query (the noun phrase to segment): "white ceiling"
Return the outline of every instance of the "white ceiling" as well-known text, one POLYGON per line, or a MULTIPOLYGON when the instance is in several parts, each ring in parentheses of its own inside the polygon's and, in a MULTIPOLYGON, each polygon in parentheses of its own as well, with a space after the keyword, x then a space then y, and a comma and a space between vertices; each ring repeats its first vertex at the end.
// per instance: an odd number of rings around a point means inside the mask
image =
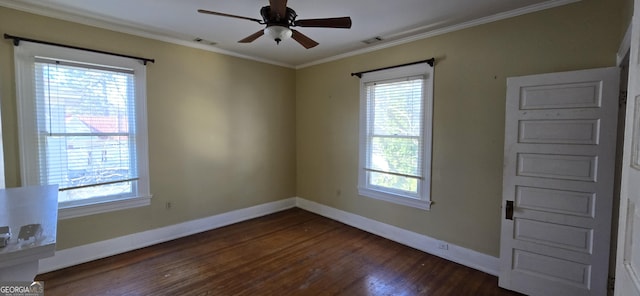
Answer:
POLYGON ((321 44, 316 47, 307 50, 292 40, 286 40, 278 45, 265 35, 252 43, 242 44, 237 41, 260 30, 265 26, 246 20, 201 14, 196 9, 203 9, 260 19, 259 8, 269 4, 267 0, 45 0, 0 0, 0 5, 30 12, 138 35, 285 66, 298 68, 348 55, 386 47, 475 25, 575 2, 580 0, 355 0, 289 0, 288 6, 296 11, 299 19, 351 16, 353 25, 351 29, 311 28, 295 28, 321 44), (361 41, 380 36, 384 41, 369 45, 361 41), (203 38, 202 43, 194 42, 194 38, 203 38))

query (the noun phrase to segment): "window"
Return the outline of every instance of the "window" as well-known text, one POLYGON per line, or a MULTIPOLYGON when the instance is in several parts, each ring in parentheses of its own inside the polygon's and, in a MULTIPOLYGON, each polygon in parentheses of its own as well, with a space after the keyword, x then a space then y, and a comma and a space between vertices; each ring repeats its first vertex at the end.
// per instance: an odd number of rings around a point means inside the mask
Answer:
POLYGON ((32 43, 23 41, 13 49, 15 53, 22 177, 23 185, 57 184, 59 188, 59 218, 68 218, 150 204, 147 157, 145 67, 137 60, 90 52, 32 43))
POLYGON ((406 66, 363 74, 361 81, 361 103, 360 142, 359 195, 424 209, 430 209, 430 190, 432 110, 433 68, 426 63, 406 66))

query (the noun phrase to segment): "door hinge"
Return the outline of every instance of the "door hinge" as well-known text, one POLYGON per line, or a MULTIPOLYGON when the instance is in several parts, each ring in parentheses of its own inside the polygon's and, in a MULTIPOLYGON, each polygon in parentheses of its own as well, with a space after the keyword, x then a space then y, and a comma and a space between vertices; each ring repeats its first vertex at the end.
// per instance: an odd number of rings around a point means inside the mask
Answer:
POLYGON ((610 292, 613 292, 615 287, 615 277, 610 276, 608 279, 607 287, 610 292))
POLYGON ((621 105, 625 105, 627 101, 627 91, 620 91, 619 98, 619 104, 621 105))

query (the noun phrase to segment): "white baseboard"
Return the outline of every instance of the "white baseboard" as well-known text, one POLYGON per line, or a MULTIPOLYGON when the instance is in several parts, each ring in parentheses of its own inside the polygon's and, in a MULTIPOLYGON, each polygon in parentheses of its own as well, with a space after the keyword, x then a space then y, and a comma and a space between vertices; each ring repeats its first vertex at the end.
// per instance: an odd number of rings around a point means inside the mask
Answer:
POLYGON ((290 198, 247 208, 160 228, 67 249, 56 251, 54 256, 40 260, 38 273, 44 273, 126 252, 221 227, 295 207, 303 209, 363 230, 454 262, 497 276, 499 272, 499 259, 494 257, 397 227, 300 198, 290 198), (439 247, 444 244, 448 245, 446 250, 439 247))
POLYGON ((413 232, 354 214, 340 210, 301 198, 296 198, 296 206, 300 208, 326 217, 374 234, 411 247, 440 257, 495 276, 499 276, 499 258, 491 256, 469 249, 413 232), (444 245, 447 245, 447 250, 439 247, 444 245))
POLYGON ((67 249, 56 251, 54 256, 40 260, 38 273, 44 273, 126 252, 175 239, 221 227, 295 207, 296 198, 290 198, 224 213, 204 218, 124 236, 67 249))

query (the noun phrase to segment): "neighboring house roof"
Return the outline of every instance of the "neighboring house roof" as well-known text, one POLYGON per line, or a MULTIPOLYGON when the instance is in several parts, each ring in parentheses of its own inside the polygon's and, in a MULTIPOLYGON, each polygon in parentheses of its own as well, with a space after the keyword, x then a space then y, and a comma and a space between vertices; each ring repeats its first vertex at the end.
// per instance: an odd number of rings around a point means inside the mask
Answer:
POLYGON ((86 125, 90 128, 92 132, 103 133, 111 133, 128 132, 128 122, 126 116, 73 116, 86 125))

